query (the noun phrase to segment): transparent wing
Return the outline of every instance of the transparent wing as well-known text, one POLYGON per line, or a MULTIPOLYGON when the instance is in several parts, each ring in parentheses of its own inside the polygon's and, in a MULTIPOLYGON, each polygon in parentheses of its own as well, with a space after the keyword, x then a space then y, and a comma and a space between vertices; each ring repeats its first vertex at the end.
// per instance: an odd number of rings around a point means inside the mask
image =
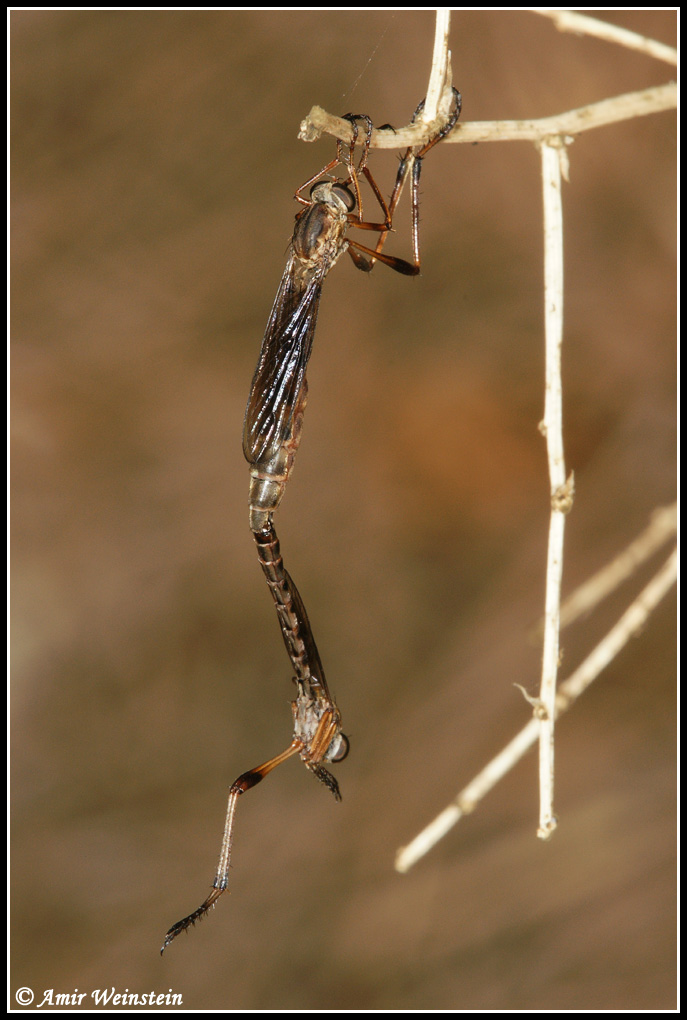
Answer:
POLYGON ((318 269, 310 276, 296 273, 292 254, 287 264, 270 316, 262 344, 258 363, 252 384, 245 417, 243 447, 247 462, 254 464, 273 455, 287 438, 304 379, 315 330, 322 284, 327 269, 318 269))

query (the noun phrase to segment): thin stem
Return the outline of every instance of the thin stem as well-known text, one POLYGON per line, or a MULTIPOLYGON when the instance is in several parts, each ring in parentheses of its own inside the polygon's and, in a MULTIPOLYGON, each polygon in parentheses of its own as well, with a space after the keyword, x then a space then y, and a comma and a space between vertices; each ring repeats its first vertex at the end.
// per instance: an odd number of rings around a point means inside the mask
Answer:
POLYGON ((547 839, 556 827, 553 805, 554 765, 554 708, 559 656, 559 623, 564 544, 565 515, 572 506, 573 478, 566 482, 563 445, 561 355, 563 332, 563 220, 561 194, 561 157, 565 154, 558 139, 541 144, 545 253, 545 286, 544 290, 546 358, 545 413, 540 428, 546 439, 550 481, 551 503, 546 579, 545 623, 540 696, 536 711, 540 721, 540 817, 538 835, 547 839))
MULTIPOLYGON (((449 47, 451 9, 436 9, 435 34, 431 67, 423 108, 416 120, 403 129, 373 130, 370 146, 388 148, 421 146, 439 133, 448 120, 454 99, 452 84, 451 55, 449 47)), ((350 121, 330 115, 319 106, 314 106, 300 125, 299 136, 300 140, 309 142, 317 140, 323 132, 349 144, 355 141, 350 121)))
POLYGON ((436 121, 441 115, 445 119, 448 115, 452 100, 451 86, 452 82, 449 42, 451 9, 436 9, 435 35, 431 69, 424 107, 419 117, 420 121, 436 133, 436 121))
MULTIPOLYGON (((674 81, 663 85, 621 95, 546 118, 499 121, 461 123, 441 144, 473 144, 477 142, 528 140, 537 142, 552 136, 575 135, 610 124, 675 108, 677 104, 677 87, 674 81)), ((314 106, 301 124, 299 138, 304 141, 315 141, 324 133, 348 142, 352 139, 351 123, 330 114, 318 106, 314 106)), ((394 131, 373 130, 370 148, 395 149, 424 144, 433 133, 418 122, 394 131)))
POLYGON ((645 530, 616 557, 589 580, 576 589, 562 604, 560 618, 561 628, 569 625, 581 616, 589 613, 605 598, 627 579, 667 541, 677 535, 677 503, 659 508, 653 512, 650 523, 645 530))
POLYGON ((533 12, 552 19, 558 30, 589 35, 636 50, 655 58, 676 66, 678 57, 677 50, 672 47, 618 26, 573 11, 557 9, 532 9, 533 12))
MULTIPOLYGON (((557 718, 567 711, 628 642, 642 630, 653 611, 675 583, 677 575, 677 552, 675 551, 615 625, 578 668, 561 686, 555 699, 555 713, 557 718)), ((502 751, 462 790, 450 805, 407 845, 397 852, 395 866, 397 871, 405 873, 420 859, 466 814, 470 813, 477 804, 524 755, 537 740, 539 729, 537 721, 533 718, 502 751)))

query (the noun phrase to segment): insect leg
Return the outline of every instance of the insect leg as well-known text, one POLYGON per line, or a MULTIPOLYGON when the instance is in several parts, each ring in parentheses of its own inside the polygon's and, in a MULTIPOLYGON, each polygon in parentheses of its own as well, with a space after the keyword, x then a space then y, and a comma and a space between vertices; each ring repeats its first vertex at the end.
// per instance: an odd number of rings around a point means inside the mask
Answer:
MULTIPOLYGON (((449 118, 440 131, 416 152, 410 146, 401 159, 393 191, 388 205, 390 217, 393 218, 407 175, 411 173, 412 232, 413 264, 419 272, 420 264, 419 231, 419 188, 422 160, 435 145, 449 134, 459 119, 462 103, 461 93, 454 86, 453 91, 454 108, 449 118)), ((387 234, 381 234, 377 243, 376 251, 381 253, 387 234)), ((424 108, 425 99, 418 106, 410 122, 414 123, 418 115, 424 108)))
POLYGON ((161 954, 179 934, 192 926, 206 915, 226 889, 228 882, 236 806, 239 796, 256 785, 271 771, 288 758, 302 749, 302 743, 295 739, 286 750, 262 765, 248 771, 237 778, 230 788, 227 811, 218 867, 212 890, 202 905, 189 915, 172 926, 167 932, 161 950, 161 954))

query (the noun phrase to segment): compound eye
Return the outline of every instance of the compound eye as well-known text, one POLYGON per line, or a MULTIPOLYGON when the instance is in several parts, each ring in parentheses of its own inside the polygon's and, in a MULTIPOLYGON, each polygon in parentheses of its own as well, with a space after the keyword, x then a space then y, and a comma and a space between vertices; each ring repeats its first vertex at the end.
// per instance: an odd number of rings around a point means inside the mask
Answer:
POLYGON ((332 192, 338 196, 343 202, 348 212, 352 212, 355 208, 356 202, 355 196, 347 186, 340 183, 332 185, 332 192))
POLYGON ((350 744, 348 739, 344 734, 340 733, 338 735, 338 745, 335 752, 327 755, 328 760, 332 762, 340 762, 346 758, 350 749, 350 744))

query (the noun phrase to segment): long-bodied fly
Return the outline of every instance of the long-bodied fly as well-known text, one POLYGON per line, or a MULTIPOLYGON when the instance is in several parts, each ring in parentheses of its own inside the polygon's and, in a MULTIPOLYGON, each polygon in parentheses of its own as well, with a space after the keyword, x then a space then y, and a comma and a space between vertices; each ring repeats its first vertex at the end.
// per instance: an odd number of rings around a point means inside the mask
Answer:
MULTIPOLYGON (((297 215, 285 269, 266 328, 246 410, 243 440, 244 454, 250 466, 249 519, 260 562, 274 601, 285 645, 293 668, 297 694, 292 704, 293 736, 290 745, 277 756, 239 776, 231 786, 218 868, 212 890, 198 909, 174 925, 167 933, 162 949, 207 913, 227 887, 237 797, 259 783, 271 770, 296 753, 310 770, 340 800, 339 784, 322 763, 341 762, 348 752, 349 742, 341 730, 341 716, 329 690, 304 603, 282 560, 272 518, 281 501, 299 444, 307 395, 306 371, 312 348, 323 281, 341 256, 347 251, 359 269, 368 273, 379 260, 403 275, 417 275, 420 270, 418 230, 418 199, 421 162, 428 151, 451 131, 460 114, 461 96, 454 88, 453 110, 444 128, 416 152, 409 147, 401 162, 388 206, 367 166, 373 124, 368 116, 347 114, 354 135, 349 145, 337 144, 337 157, 300 188, 295 197, 304 207, 297 215), (382 249, 407 173, 412 176, 413 263, 385 254, 382 249), (381 208, 384 222, 374 224, 363 219, 360 177, 366 178, 381 208), (350 226, 379 232, 376 248, 369 248, 346 236, 350 226), (360 120, 367 126, 362 155, 356 167, 353 158, 360 120), (348 171, 343 181, 330 176, 339 164, 348 171), (311 185, 308 200, 300 194, 311 185)), ((423 108, 422 102, 414 114, 413 121, 423 108)))

